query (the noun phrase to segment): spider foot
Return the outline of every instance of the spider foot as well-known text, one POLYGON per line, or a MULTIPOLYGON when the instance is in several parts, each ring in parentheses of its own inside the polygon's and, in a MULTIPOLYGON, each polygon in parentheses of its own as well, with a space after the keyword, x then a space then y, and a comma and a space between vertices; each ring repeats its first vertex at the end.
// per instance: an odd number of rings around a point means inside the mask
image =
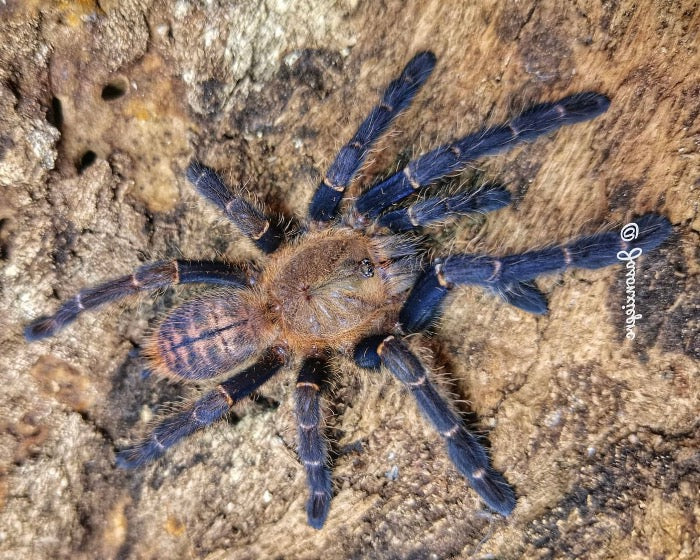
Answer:
POLYGON ((330 479, 328 479, 327 488, 322 490, 314 491, 307 501, 307 520, 309 525, 316 529, 321 529, 324 525, 329 512, 331 499, 330 484, 330 479))
POLYGON ((31 322, 24 330, 24 336, 27 341, 31 342, 52 336, 63 326, 56 320, 55 316, 43 316, 31 322))
POLYGON ((26 340, 31 342, 52 336, 68 324, 74 321, 85 307, 81 300, 81 293, 63 303, 56 313, 52 315, 40 317, 30 323, 24 330, 24 336, 26 340))
POLYGON ((547 314, 548 306, 546 298, 542 292, 535 286, 531 284, 523 282, 513 282, 492 287, 490 289, 493 293, 501 298, 507 303, 532 314, 541 315, 547 314))
POLYGON ((639 235, 634 239, 629 241, 630 245, 634 247, 639 247, 644 252, 648 252, 654 249, 663 243, 671 234, 673 229, 671 223, 666 217, 652 213, 648 213, 636 219, 634 223, 637 227, 639 231, 639 235))
POLYGON ((163 455, 166 450, 159 447, 154 441, 148 441, 136 446, 122 450, 116 453, 116 466, 122 469, 129 470, 137 468, 157 459, 163 455))

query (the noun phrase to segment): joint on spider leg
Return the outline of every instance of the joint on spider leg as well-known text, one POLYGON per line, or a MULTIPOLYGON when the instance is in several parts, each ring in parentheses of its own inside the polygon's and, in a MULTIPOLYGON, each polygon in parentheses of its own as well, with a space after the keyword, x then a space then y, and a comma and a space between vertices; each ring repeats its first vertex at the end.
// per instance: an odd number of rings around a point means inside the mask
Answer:
POLYGON ((131 282, 136 289, 141 290, 153 290, 177 284, 180 282, 179 264, 177 260, 161 261, 144 265, 138 268, 131 276, 131 282))
POLYGON ((189 418, 191 413, 185 412, 163 419, 156 427, 149 437, 134 446, 118 452, 116 456, 116 463, 119 468, 128 469, 138 468, 161 457, 166 451, 171 446, 178 440, 190 435, 196 428, 189 418))
POLYGON ((563 248, 562 246, 562 251, 564 258, 564 262, 567 267, 571 266, 573 262, 573 257, 572 257, 570 249, 568 247, 564 246, 563 248))
POLYGON ((357 365, 364 369, 377 370, 381 367, 381 360, 378 349, 382 341, 388 336, 385 334, 370 336, 360 341, 356 346, 353 352, 353 359, 357 365))
POLYGON ((318 392, 320 391, 322 382, 328 377, 330 368, 327 359, 322 356, 311 356, 306 359, 303 364, 297 379, 297 388, 304 387, 308 387, 318 392))
POLYGON ((331 494, 331 485, 330 474, 326 465, 319 465, 313 468, 307 467, 307 480, 311 493, 307 502, 307 522, 315 529, 321 529, 325 523, 330 508, 331 494))
POLYGON ((499 259, 493 259, 492 263, 493 267, 493 271, 486 281, 488 283, 494 283, 498 281, 500 276, 503 265, 503 262, 499 259))
POLYGON ((247 237, 253 241, 261 250, 267 253, 273 252, 284 239, 284 231, 279 227, 271 222, 255 205, 245 198, 234 193, 214 170, 203 165, 198 162, 194 161, 188 166, 186 174, 188 179, 202 196, 220 208, 231 222, 247 237))
POLYGON ((123 469, 132 469, 140 467, 159 458, 165 453, 165 449, 154 434, 151 437, 135 446, 118 452, 116 456, 116 466, 123 469))
POLYGON ((258 232, 251 232, 250 237, 253 241, 257 241, 261 239, 267 232, 269 230, 270 224, 269 220, 265 219, 260 223, 258 232))
POLYGON ((318 187, 310 204, 308 212, 311 219, 323 223, 331 221, 335 216, 338 205, 343 197, 344 191, 339 191, 334 189, 323 181, 318 187))
POLYGON ((267 253, 273 252, 281 243, 284 239, 284 233, 282 229, 276 225, 250 202, 239 196, 234 196, 225 206, 225 214, 234 225, 260 249, 267 253))
POLYGON ((605 232, 585 237, 581 237, 559 248, 561 254, 560 259, 562 263, 560 268, 571 267, 590 269, 595 269, 618 263, 617 255, 620 245, 619 235, 614 232, 605 232))
POLYGON ((268 218, 266 221, 266 226, 258 238, 253 238, 254 242, 259 249, 266 253, 272 253, 281 245, 285 238, 285 233, 283 228, 277 225, 271 223, 268 218))
POLYGON ((610 100, 604 95, 594 92, 584 92, 563 98, 557 101, 538 104, 532 107, 508 122, 508 126, 513 132, 514 142, 525 142, 534 140, 542 135, 567 125, 571 125, 593 119, 606 111, 610 104, 610 100))
POLYGON ((484 213, 495 211, 510 203, 510 193, 502 187, 493 185, 474 192, 463 192, 448 196, 436 196, 427 198, 414 203, 407 207, 394 210, 382 214, 376 222, 381 226, 386 227, 396 233, 414 230, 418 228, 441 223, 452 218, 477 212, 484 213))
POLYGON ((561 109, 562 118, 565 120, 565 124, 574 124, 592 119, 606 112, 609 107, 611 102, 608 97, 597 92, 590 92, 583 92, 566 97, 555 103, 556 107, 561 109))
POLYGON ((197 161, 192 161, 189 165, 186 171, 186 176, 188 180, 197 190, 202 196, 226 212, 227 205, 237 198, 233 194, 227 185, 215 170, 204 165, 197 161))
POLYGON ((406 179, 411 187, 414 191, 420 188, 421 184, 413 177, 409 164, 403 170, 403 174, 405 175, 406 179))
POLYGON ((217 385, 216 390, 223 396, 227 403, 229 407, 232 407, 235 403, 234 399, 230 396, 226 388, 221 385, 217 385))
POLYGON ((443 438, 448 439, 455 436, 458 432, 460 429, 460 425, 459 423, 455 423, 452 427, 445 431, 441 432, 440 433, 443 438))
POLYGON ((192 160, 189 165, 186 171, 186 177, 193 185, 197 186, 202 178, 211 170, 196 160, 192 160))
POLYGON ((502 278, 502 273, 509 270, 503 259, 496 259, 479 255, 464 254, 462 255, 454 255, 445 259, 442 270, 445 279, 453 285, 479 285, 486 286, 499 283, 502 278))
POLYGON ((655 214, 647 214, 638 218, 634 223, 638 231, 636 238, 628 240, 622 239, 620 234, 616 232, 606 232, 576 239, 562 248, 563 253, 569 256, 572 267, 594 269, 616 264, 629 258, 635 248, 640 255, 653 250, 663 243, 672 234, 672 227, 670 223, 665 217, 655 214))
POLYGON ((235 198, 229 188, 216 171, 196 161, 192 161, 189 165, 186 171, 186 177, 196 189, 198 193, 227 213, 227 205, 231 203, 235 198))

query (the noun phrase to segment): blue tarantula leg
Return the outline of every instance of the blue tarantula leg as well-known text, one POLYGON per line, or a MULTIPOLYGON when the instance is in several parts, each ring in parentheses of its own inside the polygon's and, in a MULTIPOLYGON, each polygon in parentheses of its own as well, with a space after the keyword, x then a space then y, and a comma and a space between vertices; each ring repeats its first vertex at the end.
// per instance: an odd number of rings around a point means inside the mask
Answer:
POLYGON ((347 144, 342 147, 313 196, 308 213, 311 220, 326 222, 332 220, 335 216, 338 205, 343 196, 345 190, 359 170, 367 154, 374 143, 387 129, 390 124, 411 102, 413 98, 432 72, 436 62, 435 55, 430 52, 420 52, 409 61, 398 78, 390 83, 384 92, 379 104, 375 106, 347 144))
POLYGON ((298 449, 299 457, 306 471, 310 494, 307 504, 307 522, 316 529, 320 529, 325 522, 329 510, 331 498, 331 475, 328 465, 328 454, 322 431, 322 421, 320 401, 321 385, 328 372, 328 362, 320 358, 313 357, 305 360, 298 376, 295 395, 298 424, 298 449))
POLYGON ((408 163, 404 169, 370 188, 359 197, 355 204, 357 211, 370 218, 377 218, 383 210, 413 193, 443 177, 461 170, 469 162, 484 156, 494 155, 507 150, 522 142, 531 141, 558 128, 592 119, 606 111, 610 102, 606 96, 591 91, 566 97, 556 102, 539 104, 504 124, 484 129, 447 144, 441 146, 408 163))
POLYGON ((444 221, 452 217, 477 212, 486 213, 502 208, 510 203, 510 193, 502 187, 493 185, 483 188, 476 192, 464 192, 449 196, 440 196, 432 197, 416 202, 409 206, 385 213, 378 220, 378 224, 388 228, 397 233, 409 231, 423 226, 427 226, 444 221))
POLYGON ((492 468, 485 450, 465 427, 459 418, 429 380, 428 373, 420 361, 403 342, 392 336, 387 336, 378 346, 376 351, 385 367, 411 391, 422 414, 426 417, 445 440, 450 458, 461 474, 467 478, 473 488, 490 508, 503 515, 509 515, 515 506, 516 499, 513 491, 502 475, 492 468))
POLYGON ((541 293, 527 283, 541 275, 558 272, 570 267, 596 269, 622 262, 629 256, 635 258, 658 247, 671 233, 673 227, 665 217, 654 214, 647 214, 635 220, 639 233, 634 241, 623 241, 618 232, 607 232, 579 238, 567 244, 499 258, 469 254, 455 255, 432 262, 416 283, 400 312, 399 319, 406 332, 418 332, 428 327, 439 313, 441 305, 449 289, 456 285, 478 285, 486 287, 510 303, 527 311, 538 313, 546 313, 546 303, 541 293))
POLYGON ((266 253, 273 253, 284 239, 284 232, 282 227, 275 223, 258 209, 255 204, 241 196, 233 193, 215 171, 193 160, 187 168, 187 177, 201 195, 220 208, 231 222, 262 251, 266 253))
POLYGON ((248 396, 272 377, 286 362, 286 355, 279 347, 266 350, 260 360, 248 368, 225 380, 214 389, 176 414, 164 418, 157 424, 149 437, 134 447, 117 452, 116 464, 121 468, 136 468, 160 457, 171 447, 184 438, 222 418, 235 403, 248 396))
POLYGON ((622 240, 618 232, 607 232, 579 238, 567 244, 499 258, 487 257, 476 255, 455 255, 445 259, 443 266, 445 280, 452 284, 477 284, 489 287, 503 283, 527 282, 541 275, 560 271, 572 267, 591 269, 600 268, 621 262, 620 252, 627 252, 632 247, 637 247, 643 252, 647 252, 659 246, 671 234, 671 225, 665 217, 654 214, 648 214, 639 218, 636 222, 641 233, 633 243, 622 240))
POLYGON ((53 335, 62 328, 76 319, 81 313, 97 307, 135 294, 139 292, 158 289, 178 284, 201 283, 240 287, 248 286, 250 278, 248 271, 243 267, 216 261, 198 261, 172 260, 155 262, 141 266, 132 274, 111 280, 93 287, 85 288, 72 298, 63 303, 55 314, 38 318, 25 328, 24 335, 27 340, 34 341, 53 335))

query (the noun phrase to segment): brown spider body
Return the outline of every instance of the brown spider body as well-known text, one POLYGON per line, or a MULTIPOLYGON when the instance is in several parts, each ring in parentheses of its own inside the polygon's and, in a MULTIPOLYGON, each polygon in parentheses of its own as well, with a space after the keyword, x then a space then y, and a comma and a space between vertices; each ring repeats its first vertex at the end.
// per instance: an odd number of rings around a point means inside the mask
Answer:
POLYGON ((393 331, 407 290, 415 278, 415 259, 399 258, 414 248, 407 242, 398 244, 385 236, 371 236, 348 227, 310 232, 268 257, 266 266, 250 288, 238 290, 224 289, 184 304, 164 319, 149 338, 145 351, 154 372, 171 378, 200 379, 213 377, 239 366, 262 348, 273 346, 285 349, 288 354, 299 356, 320 353, 329 348, 347 352, 368 334, 393 331))
POLYGON ((278 342, 300 355, 326 348, 351 349, 362 338, 368 334, 393 328, 397 320, 401 301, 399 295, 411 285, 404 280, 413 273, 410 265, 392 260, 392 255, 382 237, 371 237, 348 227, 305 234, 298 242, 272 255, 260 281, 259 292, 270 311, 270 319, 278 326, 278 342))

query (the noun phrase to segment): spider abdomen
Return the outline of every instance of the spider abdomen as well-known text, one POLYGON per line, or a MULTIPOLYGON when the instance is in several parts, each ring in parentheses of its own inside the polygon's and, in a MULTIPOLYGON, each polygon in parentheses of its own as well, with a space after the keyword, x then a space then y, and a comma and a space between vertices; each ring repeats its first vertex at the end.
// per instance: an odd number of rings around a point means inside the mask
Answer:
POLYGON ((205 379, 217 376, 240 365, 258 351, 259 345, 274 337, 274 326, 269 324, 261 307, 250 292, 239 290, 222 290, 201 298, 189 301, 175 310, 162 321, 150 338, 145 348, 145 353, 153 370, 168 377, 191 379, 205 379))

